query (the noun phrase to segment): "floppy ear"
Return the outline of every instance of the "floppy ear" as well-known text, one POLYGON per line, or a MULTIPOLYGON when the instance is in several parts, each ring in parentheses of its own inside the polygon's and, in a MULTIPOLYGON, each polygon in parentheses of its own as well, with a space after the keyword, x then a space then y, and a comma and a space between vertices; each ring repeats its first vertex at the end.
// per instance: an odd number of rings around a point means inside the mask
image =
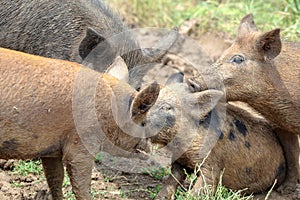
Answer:
POLYGON ((201 119, 205 116, 211 111, 213 110, 218 103, 220 99, 223 95, 223 92, 218 90, 214 90, 210 89, 212 90, 206 90, 201 92, 191 93, 191 94, 187 96, 190 106, 192 106, 190 111, 193 117, 197 119, 201 119))
POLYGON ((280 36, 280 29, 274 29, 274 30, 267 32, 261 35, 257 40, 255 44, 254 49, 258 51, 263 57, 270 59, 274 59, 281 51, 281 45, 282 47, 280 36))
POLYGON ((130 112, 131 117, 134 122, 138 123, 142 121, 145 119, 147 111, 154 105, 159 95, 160 89, 160 87, 158 83, 156 82, 154 82, 140 91, 134 98, 131 105, 130 112))
POLYGON ((167 80, 165 84, 166 85, 168 85, 176 83, 183 83, 184 75, 182 72, 177 72, 179 73, 175 73, 170 76, 167 80))
POLYGON ((107 73, 115 77, 120 80, 124 81, 124 82, 128 83, 129 79, 129 74, 127 66, 124 61, 119 55, 107 69, 106 72, 107 73))
POLYGON ((93 49, 101 42, 105 41, 105 38, 103 37, 94 30, 92 28, 88 28, 86 31, 86 35, 85 36, 82 40, 79 46, 79 49, 78 49, 80 57, 81 57, 83 61, 92 50, 93 49))
POLYGON ((237 38, 242 38, 249 34, 249 33, 258 31, 257 27, 256 27, 253 17, 253 13, 252 15, 251 13, 243 17, 240 23, 238 30, 237 38))

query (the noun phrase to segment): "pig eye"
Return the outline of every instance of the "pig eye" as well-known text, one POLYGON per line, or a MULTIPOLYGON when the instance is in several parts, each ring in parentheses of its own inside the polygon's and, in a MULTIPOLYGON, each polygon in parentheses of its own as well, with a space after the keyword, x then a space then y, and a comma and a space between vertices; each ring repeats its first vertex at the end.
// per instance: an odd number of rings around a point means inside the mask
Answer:
POLYGON ((165 111, 170 110, 172 109, 171 105, 167 104, 165 104, 161 106, 160 109, 163 110, 167 110, 165 111))
POLYGON ((240 55, 234 55, 230 60, 231 63, 241 64, 241 63, 245 61, 245 60, 244 56, 240 55))

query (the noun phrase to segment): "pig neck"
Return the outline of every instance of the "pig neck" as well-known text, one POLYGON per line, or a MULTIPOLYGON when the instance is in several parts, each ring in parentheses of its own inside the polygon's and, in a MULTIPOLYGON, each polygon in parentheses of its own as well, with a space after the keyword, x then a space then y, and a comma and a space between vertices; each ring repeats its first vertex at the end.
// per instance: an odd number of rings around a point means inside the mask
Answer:
POLYGON ((295 105, 291 102, 284 98, 280 98, 276 97, 275 99, 271 99, 267 101, 259 102, 260 101, 254 102, 249 102, 249 105, 256 109, 257 110, 269 121, 279 128, 286 129, 284 130, 289 130, 290 132, 297 133, 297 131, 299 135, 300 127, 300 115, 299 108, 295 107, 295 105))
POLYGON ((117 79, 106 74, 103 74, 99 82, 96 94, 95 104, 98 120, 104 133, 106 138, 112 142, 115 145, 123 149, 131 152, 141 139, 135 138, 131 136, 120 128, 116 121, 116 114, 114 114, 112 106, 115 106, 114 98, 120 101, 123 106, 120 107, 120 112, 126 115, 129 109, 129 101, 137 92, 128 85, 118 81, 117 79))
MULTIPOLYGON (((285 80, 283 74, 287 70, 287 66, 281 64, 287 61, 282 59, 285 59, 281 57, 279 61, 275 62, 273 67, 276 69, 270 74, 268 74, 268 78, 273 81, 270 82, 270 87, 262 94, 262 98, 253 99, 248 101, 249 105, 251 106, 261 113, 269 121, 279 128, 290 131, 291 133, 295 133, 299 134, 300 130, 300 103, 297 96, 297 91, 292 91, 293 87, 287 82, 290 80, 285 80), (276 67, 275 66, 280 66, 281 68, 276 67)), ((284 76, 292 79, 292 75, 290 74, 284 76)), ((295 71, 298 69, 295 67, 295 71)))

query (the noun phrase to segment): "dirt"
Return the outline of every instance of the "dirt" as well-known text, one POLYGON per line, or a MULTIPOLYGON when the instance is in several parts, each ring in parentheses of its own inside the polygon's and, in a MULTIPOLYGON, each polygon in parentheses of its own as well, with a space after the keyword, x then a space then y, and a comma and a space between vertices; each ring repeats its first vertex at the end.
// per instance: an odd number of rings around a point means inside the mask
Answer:
MULTIPOLYGON (((170 158, 165 156, 149 159, 147 161, 136 159, 129 159, 113 157, 105 154, 101 156, 101 160, 96 162, 92 177, 92 192, 95 194, 94 199, 150 199, 156 193, 162 182, 166 177, 158 173, 162 167, 167 167, 170 163, 170 158), (151 171, 152 176, 148 175, 151 171)), ((221 53, 225 49, 231 44, 231 40, 226 37, 226 35, 218 33, 206 33, 197 36, 196 40, 185 37, 181 37, 178 42, 167 56, 149 72, 145 78, 145 82, 156 80, 160 83, 164 83, 168 76, 175 72, 181 71, 188 75, 192 75, 197 69, 201 69, 210 65, 221 53)), ((30 174, 27 176, 21 176, 12 172, 16 162, 13 160, 6 161, 2 160, 0 163, 0 200, 20 199, 25 200, 44 200, 50 198, 47 184, 44 175, 30 174)), ((138 31, 138 38, 142 41, 142 45, 149 46, 159 38, 161 34, 149 34, 149 31, 138 31)), ((292 199, 292 195, 283 196, 273 191, 269 199, 274 200, 285 200, 292 199)), ((64 189, 64 194, 69 194, 72 186, 68 185, 64 189)), ((264 199, 266 194, 255 195, 255 199, 264 199)), ((298 184, 298 189, 296 193, 300 195, 300 187, 298 184)), ((67 195, 66 199, 71 198, 67 195)), ((188 30, 185 34, 189 34, 188 30)))

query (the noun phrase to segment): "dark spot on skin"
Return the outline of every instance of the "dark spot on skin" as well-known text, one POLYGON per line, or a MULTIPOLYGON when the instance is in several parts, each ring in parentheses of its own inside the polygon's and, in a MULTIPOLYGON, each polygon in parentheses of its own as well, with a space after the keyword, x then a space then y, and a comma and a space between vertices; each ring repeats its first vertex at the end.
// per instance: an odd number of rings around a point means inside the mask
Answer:
POLYGON ((36 139, 38 139, 39 136, 37 134, 33 134, 33 138, 36 139))
POLYGON ((224 138, 224 133, 220 130, 218 129, 217 131, 218 139, 221 140, 224 138))
POLYGON ((234 141, 235 140, 235 136, 232 130, 231 130, 229 134, 229 139, 230 141, 234 141))
POLYGON ((4 141, 0 147, 0 153, 2 157, 3 158, 7 159, 16 158, 19 154, 18 150, 19 146, 19 145, 16 141, 15 139, 11 139, 11 140, 4 141))
POLYGON ((277 169, 276 173, 275 178, 278 178, 282 173, 285 169, 284 164, 280 164, 277 169))
POLYGON ((174 127, 176 122, 176 120, 175 116, 171 115, 173 116, 167 116, 166 118, 167 126, 170 127, 174 127))
POLYGON ((249 150, 251 146, 251 144, 247 141, 245 141, 245 145, 249 150))
POLYGON ((242 121, 235 119, 234 122, 235 126, 236 126, 238 131, 244 136, 246 136, 247 132, 247 129, 245 125, 242 121))
POLYGON ((246 174, 249 175, 250 175, 252 170, 251 167, 246 167, 246 174))
POLYGON ((1 149, 8 151, 17 149, 19 145, 16 141, 15 139, 11 139, 13 140, 4 141, 2 144, 1 149))

